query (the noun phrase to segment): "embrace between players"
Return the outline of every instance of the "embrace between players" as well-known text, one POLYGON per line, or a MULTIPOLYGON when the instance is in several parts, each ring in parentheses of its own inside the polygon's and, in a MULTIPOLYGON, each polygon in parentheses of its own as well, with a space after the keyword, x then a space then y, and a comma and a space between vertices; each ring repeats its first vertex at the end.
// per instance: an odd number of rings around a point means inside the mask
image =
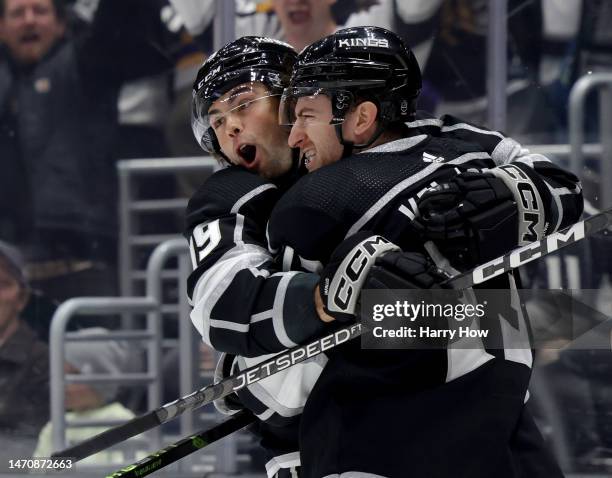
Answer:
MULTIPOLYGON (((289 45, 269 38, 243 37, 223 47, 203 63, 193 87, 192 127, 200 146, 229 166, 213 174, 192 197, 187 208, 187 235, 194 269, 187 282, 193 323, 207 344, 224 353, 215 373, 221 378, 249 367, 289 347, 306 343, 354 320, 360 288, 430 288, 445 280, 422 245, 431 239, 456 270, 466 270, 577 221, 583 209, 579 179, 537 154, 531 154, 512 139, 449 116, 434 119, 415 110, 422 77, 414 55, 396 34, 375 26, 340 30, 305 48, 298 56, 289 45), (377 246, 348 293, 341 263, 366 241, 377 246)), ((521 348, 488 349, 485 343, 473 349, 363 350, 354 340, 254 384, 215 405, 229 414, 245 406, 255 413, 262 446, 268 451, 267 476, 334 477, 562 477, 526 407, 533 352, 521 348)), ((505 338, 528 329, 527 317, 519 310, 511 324, 501 317, 495 324, 497 335, 505 338)), ((509 273, 491 280, 485 287, 501 289, 516 288, 518 279, 509 273)))

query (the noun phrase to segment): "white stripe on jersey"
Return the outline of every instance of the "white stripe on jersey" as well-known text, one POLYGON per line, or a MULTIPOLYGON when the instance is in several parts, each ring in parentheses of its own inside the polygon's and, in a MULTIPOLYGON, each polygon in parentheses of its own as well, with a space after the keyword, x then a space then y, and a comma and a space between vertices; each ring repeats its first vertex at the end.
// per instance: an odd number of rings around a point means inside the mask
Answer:
POLYGON ((323 269, 323 265, 321 261, 315 260, 309 260, 302 257, 298 255, 299 261, 301 265, 304 269, 305 270, 309 272, 318 273, 323 269))
POLYGON ((267 409, 266 411, 260 414, 256 414, 259 420, 264 421, 268 420, 270 418, 274 415, 275 412, 271 409, 267 409))
POLYGON ((383 153, 404 151, 405 150, 413 147, 418 144, 424 140, 429 136, 426 135, 420 135, 416 136, 404 138, 383 144, 380 145, 362 152, 363 153, 383 153))
POLYGON ((194 288, 192 300, 194 307, 190 315, 192 322, 201 335, 205 343, 212 346, 210 339, 211 313, 215 305, 224 294, 236 275, 243 269, 256 268, 270 260, 270 255, 266 249, 252 244, 241 243, 227 252, 199 278, 194 288))
POLYGON ((507 274, 510 281, 511 307, 516 311, 518 320, 518 330, 510 325, 507 320, 499 320, 504 347, 504 356, 506 360, 523 364, 531 368, 533 363, 533 358, 532 351, 527 345, 531 343, 525 317, 524 310, 521 305, 519 294, 516 286, 516 282, 512 274, 507 274))
POLYGON ((276 189, 276 186, 272 184, 265 184, 250 191, 239 199, 234 204, 231 209, 230 213, 236 214, 242 206, 254 197, 269 189, 276 189))
POLYGON ((430 175, 439 168, 445 165, 452 164, 461 164, 478 159, 486 159, 491 157, 487 152, 473 152, 467 153, 445 163, 432 163, 420 171, 405 179, 393 187, 376 202, 348 231, 345 238, 349 237, 359 230, 382 209, 398 195, 415 183, 430 175))
POLYGON ((483 365, 495 357, 485 350, 480 339, 477 340, 480 342, 480 349, 475 347, 470 349, 462 348, 466 345, 461 338, 446 349, 446 359, 448 367, 446 371, 446 383, 467 374, 483 365))
POLYGON ((222 320, 210 319, 209 323, 209 327, 214 327, 212 328, 231 330, 239 332, 246 332, 249 330, 250 324, 240 324, 233 322, 222 320))
POLYGON ((266 470, 268 478, 274 478, 274 475, 281 469, 295 467, 301 465, 299 452, 295 452, 289 453, 282 455, 277 456, 272 459, 266 463, 266 470))
POLYGON ((503 138, 495 147, 491 155, 492 158, 496 165, 503 165, 513 161, 516 158, 528 154, 528 150, 524 149, 518 142, 511 138, 503 138))
POLYGON ((251 323, 254 323, 273 318, 273 311, 274 310, 271 309, 251 315, 251 323))
POLYGON ((243 239, 244 221, 245 217, 241 214, 236 214, 236 225, 234 229, 234 234, 233 239, 236 244, 243 243, 243 239))
MULTIPOLYGON (((286 331, 284 323, 284 316, 283 311, 285 296, 289 282, 298 272, 293 273, 285 273, 281 274, 282 277, 277 288, 274 301, 273 310, 273 325, 276 336, 282 345, 288 348, 298 345, 290 339, 286 331)), ((276 273, 271 276, 277 275, 276 273)))
POLYGON ((282 260, 282 270, 285 271, 290 271, 291 269, 292 264, 294 255, 294 249, 290 246, 285 246, 283 251, 282 260))
POLYGON ((496 136, 503 140, 503 139, 507 138, 498 132, 490 130, 482 129, 473 125, 465 123, 459 123, 449 126, 445 126, 441 128, 441 132, 448 132, 453 131, 459 129, 471 131, 481 134, 491 135, 496 136))
POLYGON ((440 127, 443 125, 443 121, 439 119, 433 118, 429 118, 431 119, 423 119, 417 120, 410 122, 406 122, 405 125, 409 128, 417 128, 425 126, 431 126, 440 127))
MULTIPOLYGON (((328 359, 325 354, 321 354, 305 361, 294 365, 247 387, 249 392, 266 407, 282 417, 293 417, 302 413, 305 404, 311 390, 315 384, 327 363, 328 359)), ((237 357, 236 360, 240 371, 259 364, 268 359, 273 358, 274 354, 249 358, 237 357)))

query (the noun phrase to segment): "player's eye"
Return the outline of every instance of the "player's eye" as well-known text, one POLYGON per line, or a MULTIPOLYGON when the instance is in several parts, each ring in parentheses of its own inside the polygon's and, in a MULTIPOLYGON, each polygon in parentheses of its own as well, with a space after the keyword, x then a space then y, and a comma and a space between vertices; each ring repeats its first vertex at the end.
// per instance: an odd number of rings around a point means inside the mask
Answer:
POLYGON ((221 127, 224 123, 225 119, 224 116, 219 116, 217 117, 212 119, 211 124, 214 130, 216 130, 221 127))
POLYGON ((237 111, 243 111, 249 108, 253 102, 255 100, 245 100, 241 102, 236 108, 237 111))
POLYGON ((314 121, 315 117, 314 115, 306 113, 299 113, 296 118, 296 120, 299 124, 304 125, 312 123, 314 121))

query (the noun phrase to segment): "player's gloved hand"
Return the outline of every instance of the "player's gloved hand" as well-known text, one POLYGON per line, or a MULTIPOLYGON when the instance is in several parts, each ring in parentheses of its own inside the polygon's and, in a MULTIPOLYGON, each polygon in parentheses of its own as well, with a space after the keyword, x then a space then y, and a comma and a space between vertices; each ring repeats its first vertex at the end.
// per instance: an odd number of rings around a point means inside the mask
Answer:
MULTIPOLYGON (((350 322, 356 320, 358 300, 362 287, 371 268, 377 259, 390 251, 400 251, 399 247, 380 236, 364 231, 360 231, 339 244, 333 252, 328 264, 321 273, 318 289, 315 293, 319 295, 323 313, 319 314, 322 320, 329 321, 333 319, 343 322, 350 322), (328 318, 324 318, 325 313, 328 318)), ((316 296, 314 302, 318 302, 316 296)))
POLYGON ((363 288, 368 289, 426 289, 439 288, 450 276, 438 268, 429 256, 416 252, 391 251, 378 258, 369 273, 363 288))
POLYGON ((456 267, 465 269, 493 259, 516 246, 518 233, 518 210, 512 193, 502 180, 492 174, 484 172, 463 172, 447 182, 430 189, 419 199, 418 206, 420 214, 412 223, 424 241, 432 240, 456 267))

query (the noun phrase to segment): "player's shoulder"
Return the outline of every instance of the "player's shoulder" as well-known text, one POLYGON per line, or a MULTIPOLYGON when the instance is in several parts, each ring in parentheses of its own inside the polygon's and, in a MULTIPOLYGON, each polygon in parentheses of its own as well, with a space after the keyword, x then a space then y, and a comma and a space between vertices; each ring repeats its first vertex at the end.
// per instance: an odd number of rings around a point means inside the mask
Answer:
POLYGON ((245 215, 260 214, 269 214, 279 195, 277 186, 263 178, 242 168, 232 166, 213 173, 209 178, 208 177, 189 200, 186 212, 187 227, 229 214, 241 214, 245 215))
POLYGON ((302 176, 285 192, 275 208, 275 213, 287 209, 292 211, 299 210, 318 210, 331 212, 352 201, 359 190, 360 176, 358 167, 352 162, 353 158, 347 158, 302 176))

